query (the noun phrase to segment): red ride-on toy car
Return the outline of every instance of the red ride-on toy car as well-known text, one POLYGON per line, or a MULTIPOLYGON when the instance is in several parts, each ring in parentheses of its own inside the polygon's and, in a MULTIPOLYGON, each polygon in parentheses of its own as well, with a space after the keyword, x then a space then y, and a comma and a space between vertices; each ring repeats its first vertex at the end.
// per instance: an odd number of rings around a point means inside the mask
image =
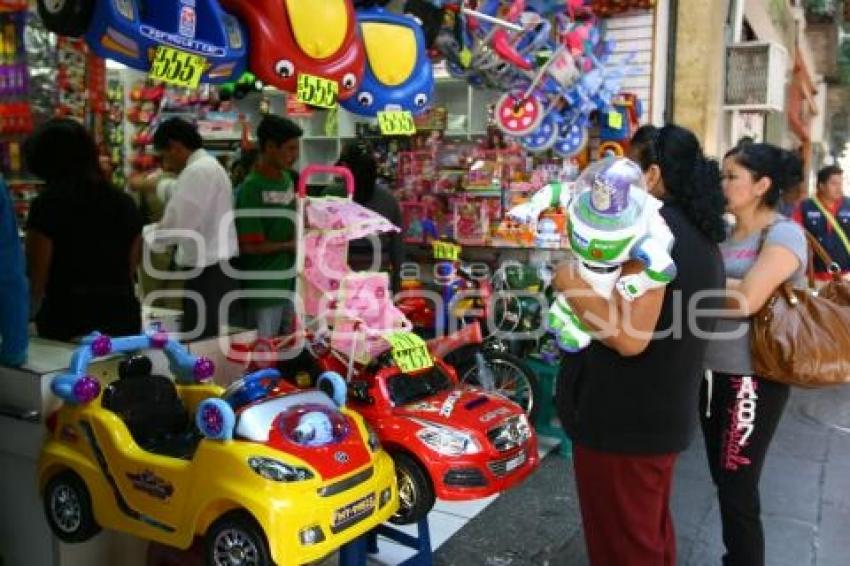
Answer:
MULTIPOLYGON (((436 498, 448 500, 467 500, 481 498, 506 490, 522 482, 539 464, 536 435, 522 407, 498 394, 459 384, 455 370, 428 350, 422 353, 430 359, 420 370, 404 373, 396 361, 397 352, 391 348, 364 367, 358 367, 349 382, 348 405, 360 413, 373 428, 395 463, 399 486, 399 510, 390 521, 401 524, 417 522, 430 511, 436 498)), ((316 360, 323 371, 346 372, 346 365, 329 350, 316 360)), ((461 334, 431 341, 428 346, 433 351, 457 348, 451 341, 465 342, 473 338, 461 334)), ((460 333, 475 332, 476 324, 463 329, 460 333)), ((416 344, 416 335, 410 335, 410 344, 416 344)), ((426 347, 420 338, 417 347, 426 347)))
POLYGON ((248 30, 250 45, 249 68, 262 82, 288 92, 297 92, 299 74, 309 74, 336 81, 339 85, 338 100, 345 100, 357 91, 364 72, 366 60, 365 51, 357 33, 357 20, 351 0, 323 0, 319 3, 302 0, 220 0, 226 10, 237 15, 248 30))

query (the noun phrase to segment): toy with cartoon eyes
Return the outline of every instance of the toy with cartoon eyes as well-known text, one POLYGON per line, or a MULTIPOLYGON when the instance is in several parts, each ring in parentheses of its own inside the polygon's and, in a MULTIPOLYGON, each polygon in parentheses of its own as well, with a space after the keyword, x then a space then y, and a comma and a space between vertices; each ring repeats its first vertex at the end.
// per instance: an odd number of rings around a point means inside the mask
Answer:
POLYGON ((355 114, 375 117, 379 111, 399 110, 409 111, 416 116, 427 109, 433 98, 434 80, 423 33, 417 22, 409 16, 399 16, 377 8, 357 12, 357 18, 367 58, 362 81, 355 95, 341 103, 342 107, 355 114))
POLYGON ((319 2, 303 0, 221 0, 223 6, 238 16, 248 30, 250 45, 249 68, 262 82, 288 92, 296 92, 299 74, 308 74, 336 81, 339 85, 338 100, 344 100, 352 96, 359 86, 365 63, 364 49, 357 36, 355 11, 351 0, 323 0, 319 2))

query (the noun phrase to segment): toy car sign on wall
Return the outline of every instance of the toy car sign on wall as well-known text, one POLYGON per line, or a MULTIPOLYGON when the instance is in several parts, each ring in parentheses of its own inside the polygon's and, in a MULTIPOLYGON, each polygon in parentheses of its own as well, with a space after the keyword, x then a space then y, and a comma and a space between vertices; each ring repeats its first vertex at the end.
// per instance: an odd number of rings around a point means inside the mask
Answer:
POLYGON ((355 95, 342 103, 343 108, 355 114, 375 117, 379 111, 410 111, 414 116, 426 111, 433 98, 434 79, 421 26, 412 17, 395 15, 378 8, 358 11, 357 18, 367 57, 366 67, 362 81, 355 95))
POLYGON ((250 69, 262 82, 292 94, 297 91, 299 75, 307 74, 338 82, 338 100, 344 100, 352 96, 360 83, 365 63, 363 46, 357 36, 355 12, 351 0, 323 0, 319 2, 307 0, 221 0, 224 7, 238 16, 247 28, 250 42, 250 69))
POLYGON ((237 19, 223 11, 217 0, 176 0, 165 2, 138 0, 38 0, 37 5, 40 16, 49 30, 67 36, 84 36, 92 51, 100 57, 112 59, 139 70, 149 70, 156 47, 163 45, 173 49, 203 57, 206 61, 206 67, 201 78, 203 82, 218 83, 236 80, 244 71, 247 51, 246 38, 237 19))

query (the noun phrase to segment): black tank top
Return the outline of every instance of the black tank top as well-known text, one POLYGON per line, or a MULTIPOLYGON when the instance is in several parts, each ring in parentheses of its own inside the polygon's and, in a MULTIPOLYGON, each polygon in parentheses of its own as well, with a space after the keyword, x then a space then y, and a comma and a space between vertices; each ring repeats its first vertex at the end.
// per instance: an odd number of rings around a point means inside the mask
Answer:
POLYGON ((676 206, 666 205, 660 210, 676 239, 671 254, 677 266, 678 276, 667 286, 656 331, 664 334, 653 339, 642 354, 632 357, 624 357, 596 340, 580 354, 566 356, 562 364, 557 397, 559 415, 566 430, 575 443, 600 451, 636 454, 659 454, 683 451, 691 441, 697 420, 698 394, 707 339, 698 335, 713 330, 715 318, 688 316, 688 305, 693 302, 698 309, 719 309, 723 306, 722 292, 725 287, 725 275, 722 258, 717 245, 704 236, 676 206), (711 296, 696 301, 695 294, 712 290, 711 296))

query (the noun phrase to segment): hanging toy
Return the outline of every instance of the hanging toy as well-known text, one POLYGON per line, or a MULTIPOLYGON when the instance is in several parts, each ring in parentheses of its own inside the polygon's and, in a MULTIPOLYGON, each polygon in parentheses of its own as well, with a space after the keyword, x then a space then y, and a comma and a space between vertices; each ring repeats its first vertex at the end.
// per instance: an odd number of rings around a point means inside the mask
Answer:
POLYGON ((393 14, 377 8, 357 12, 357 18, 367 57, 366 67, 359 87, 354 95, 341 103, 342 107, 355 114, 374 117, 380 111, 394 110, 409 111, 416 116, 426 110, 433 99, 434 79, 431 65, 428 59, 424 35, 420 27, 412 17, 393 14))
MULTIPOLYGON (((232 81, 245 70, 247 55, 247 41, 241 25, 231 13, 222 9, 222 4, 217 0, 170 1, 153 3, 140 0, 105 1, 81 0, 38 0, 37 6, 40 17, 49 31, 71 37, 83 37, 90 48, 97 56, 117 61, 129 67, 143 71, 150 70, 152 55, 160 45, 181 51, 187 51, 204 57, 206 62, 200 82, 217 83, 232 81)), ((182 67, 175 71, 180 74, 182 67)))
POLYGON ((338 100, 342 101, 352 96, 360 85, 365 63, 364 49, 357 33, 357 22, 352 0, 327 0, 320 2, 309 2, 302 0, 221 0, 223 6, 238 16, 248 29, 250 40, 250 69, 264 83, 290 93, 297 93, 299 75, 307 74, 331 80, 338 84, 338 100))

